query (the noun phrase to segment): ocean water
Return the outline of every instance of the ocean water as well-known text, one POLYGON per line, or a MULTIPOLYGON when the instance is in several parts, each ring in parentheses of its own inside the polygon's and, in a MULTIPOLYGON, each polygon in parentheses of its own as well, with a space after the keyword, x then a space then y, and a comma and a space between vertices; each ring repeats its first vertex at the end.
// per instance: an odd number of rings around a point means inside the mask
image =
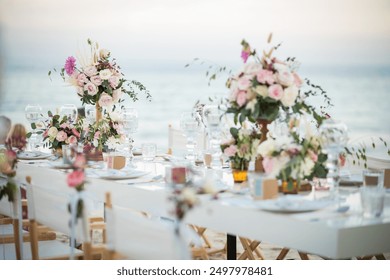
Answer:
MULTIPOLYGON (((320 85, 331 98, 334 106, 328 109, 329 114, 334 118, 345 122, 349 129, 350 140, 372 135, 390 136, 390 66, 313 67, 300 68, 299 74, 303 77, 308 77, 312 83, 320 85)), ((209 96, 228 96, 228 92, 224 85, 226 77, 222 76, 209 86, 206 78, 204 69, 196 68, 186 68, 181 65, 166 69, 162 67, 148 69, 144 67, 140 70, 129 67, 123 69, 126 78, 141 81, 149 90, 153 98, 151 102, 146 101, 141 95, 139 101, 133 104, 132 101, 126 100, 126 105, 133 105, 139 112, 139 131, 134 135, 136 147, 145 142, 155 142, 161 150, 166 149, 168 142, 168 125, 178 126, 181 112, 190 110, 198 100, 207 104, 209 96)), ((24 116, 24 107, 30 103, 39 103, 45 111, 50 110, 54 111, 63 104, 72 103, 81 108, 81 103, 72 87, 66 85, 55 72, 52 76, 52 80, 47 76, 48 68, 20 67, 8 67, 1 75, 0 114, 10 117, 14 123, 19 122, 29 126, 24 116)), ((318 107, 321 103, 321 99, 313 98, 311 103, 318 107)))

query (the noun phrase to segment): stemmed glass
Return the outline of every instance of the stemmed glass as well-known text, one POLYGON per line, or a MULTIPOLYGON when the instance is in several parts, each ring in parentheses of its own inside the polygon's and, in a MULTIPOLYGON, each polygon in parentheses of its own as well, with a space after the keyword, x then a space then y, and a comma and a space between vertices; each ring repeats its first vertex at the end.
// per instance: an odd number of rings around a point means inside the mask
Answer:
POLYGON ((126 134, 127 134, 127 138, 129 150, 128 155, 129 158, 126 166, 131 168, 136 166, 133 163, 133 145, 134 141, 132 137, 133 133, 137 132, 138 126, 138 113, 136 109, 134 108, 126 107, 122 109, 123 123, 123 129, 126 134))
POLYGON ((323 122, 319 129, 322 145, 323 152, 327 154, 327 158, 326 167, 328 168, 327 181, 328 186, 330 191, 334 198, 338 199, 338 188, 340 176, 339 175, 339 156, 340 152, 342 152, 346 145, 348 140, 347 126, 344 123, 330 119, 323 122))
POLYGON ((209 137, 210 146, 212 155, 211 168, 221 168, 221 150, 220 146, 221 142, 221 118, 222 112, 218 105, 205 105, 203 112, 204 118, 206 123, 206 127, 208 131, 209 137))
POLYGON ((186 146, 187 150, 187 154, 185 158, 191 161, 195 161, 196 136, 198 132, 200 124, 199 123, 194 112, 183 112, 181 115, 180 123, 181 131, 182 129, 184 135, 187 139, 187 143, 186 146))
POLYGON ((29 145, 31 150, 35 150, 37 143, 39 143, 38 134, 37 136, 36 127, 37 123, 41 120, 42 109, 40 105, 38 104, 28 104, 25 108, 25 116, 28 121, 30 124, 32 129, 32 133, 30 138, 29 141, 29 145))
POLYGON ((62 106, 61 105, 59 112, 60 116, 62 117, 67 116, 68 121, 71 123, 75 123, 77 120, 78 113, 77 108, 74 104, 66 104, 62 106))
POLYGON ((85 106, 85 116, 89 123, 93 123, 95 121, 96 117, 96 109, 95 105, 87 104, 85 106))

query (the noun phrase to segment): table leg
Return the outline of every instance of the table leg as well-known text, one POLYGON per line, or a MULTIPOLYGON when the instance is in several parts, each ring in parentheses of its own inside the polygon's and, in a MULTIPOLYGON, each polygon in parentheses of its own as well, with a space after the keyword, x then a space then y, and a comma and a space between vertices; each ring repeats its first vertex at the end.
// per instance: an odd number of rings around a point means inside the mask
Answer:
POLYGON ((237 252, 236 243, 236 236, 234 235, 227 234, 227 259, 230 260, 236 260, 236 250, 237 252))

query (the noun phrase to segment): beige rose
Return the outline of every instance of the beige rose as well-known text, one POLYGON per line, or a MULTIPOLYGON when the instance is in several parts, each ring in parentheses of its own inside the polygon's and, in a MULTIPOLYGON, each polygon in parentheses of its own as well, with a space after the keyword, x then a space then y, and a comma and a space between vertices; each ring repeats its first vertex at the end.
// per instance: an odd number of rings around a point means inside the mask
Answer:
POLYGON ((257 94, 263 97, 267 97, 268 95, 268 90, 267 86, 261 85, 257 86, 256 86, 254 90, 257 94))

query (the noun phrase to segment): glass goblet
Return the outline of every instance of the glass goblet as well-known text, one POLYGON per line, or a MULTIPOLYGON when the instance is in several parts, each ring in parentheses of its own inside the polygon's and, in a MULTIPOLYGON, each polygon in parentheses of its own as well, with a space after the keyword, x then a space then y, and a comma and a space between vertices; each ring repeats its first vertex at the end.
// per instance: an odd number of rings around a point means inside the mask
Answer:
POLYGON ((331 193, 336 198, 338 198, 338 188, 340 176, 339 175, 339 155, 343 150, 347 144, 348 138, 347 126, 343 123, 332 119, 328 119, 323 122, 319 129, 321 142, 322 146, 323 152, 327 154, 327 159, 326 166, 328 170, 327 178, 327 182, 329 189, 331 193))
POLYGON ((130 107, 126 107, 122 109, 123 125, 123 129, 126 134, 128 143, 128 156, 127 167, 131 168, 135 166, 133 162, 134 155, 133 154, 133 145, 134 141, 132 135, 133 134, 137 132, 138 128, 138 113, 136 109, 130 107))
POLYGON ((30 124, 32 129, 32 133, 28 141, 30 150, 35 150, 36 146, 39 142, 38 136, 36 131, 37 123, 41 120, 42 116, 42 109, 40 105, 38 104, 28 104, 25 108, 25 116, 27 120, 30 124))
POLYGON ((61 106, 59 112, 60 116, 62 117, 66 116, 69 122, 71 123, 75 123, 77 120, 78 114, 77 107, 73 104, 65 104, 61 106))
POLYGON ((196 142, 196 137, 198 132, 200 128, 200 125, 197 119, 196 120, 196 115, 192 112, 184 112, 181 114, 180 123, 180 127, 183 133, 187 140, 186 149, 187 147, 187 154, 185 158, 193 162, 194 162, 196 158, 195 154, 196 142))

